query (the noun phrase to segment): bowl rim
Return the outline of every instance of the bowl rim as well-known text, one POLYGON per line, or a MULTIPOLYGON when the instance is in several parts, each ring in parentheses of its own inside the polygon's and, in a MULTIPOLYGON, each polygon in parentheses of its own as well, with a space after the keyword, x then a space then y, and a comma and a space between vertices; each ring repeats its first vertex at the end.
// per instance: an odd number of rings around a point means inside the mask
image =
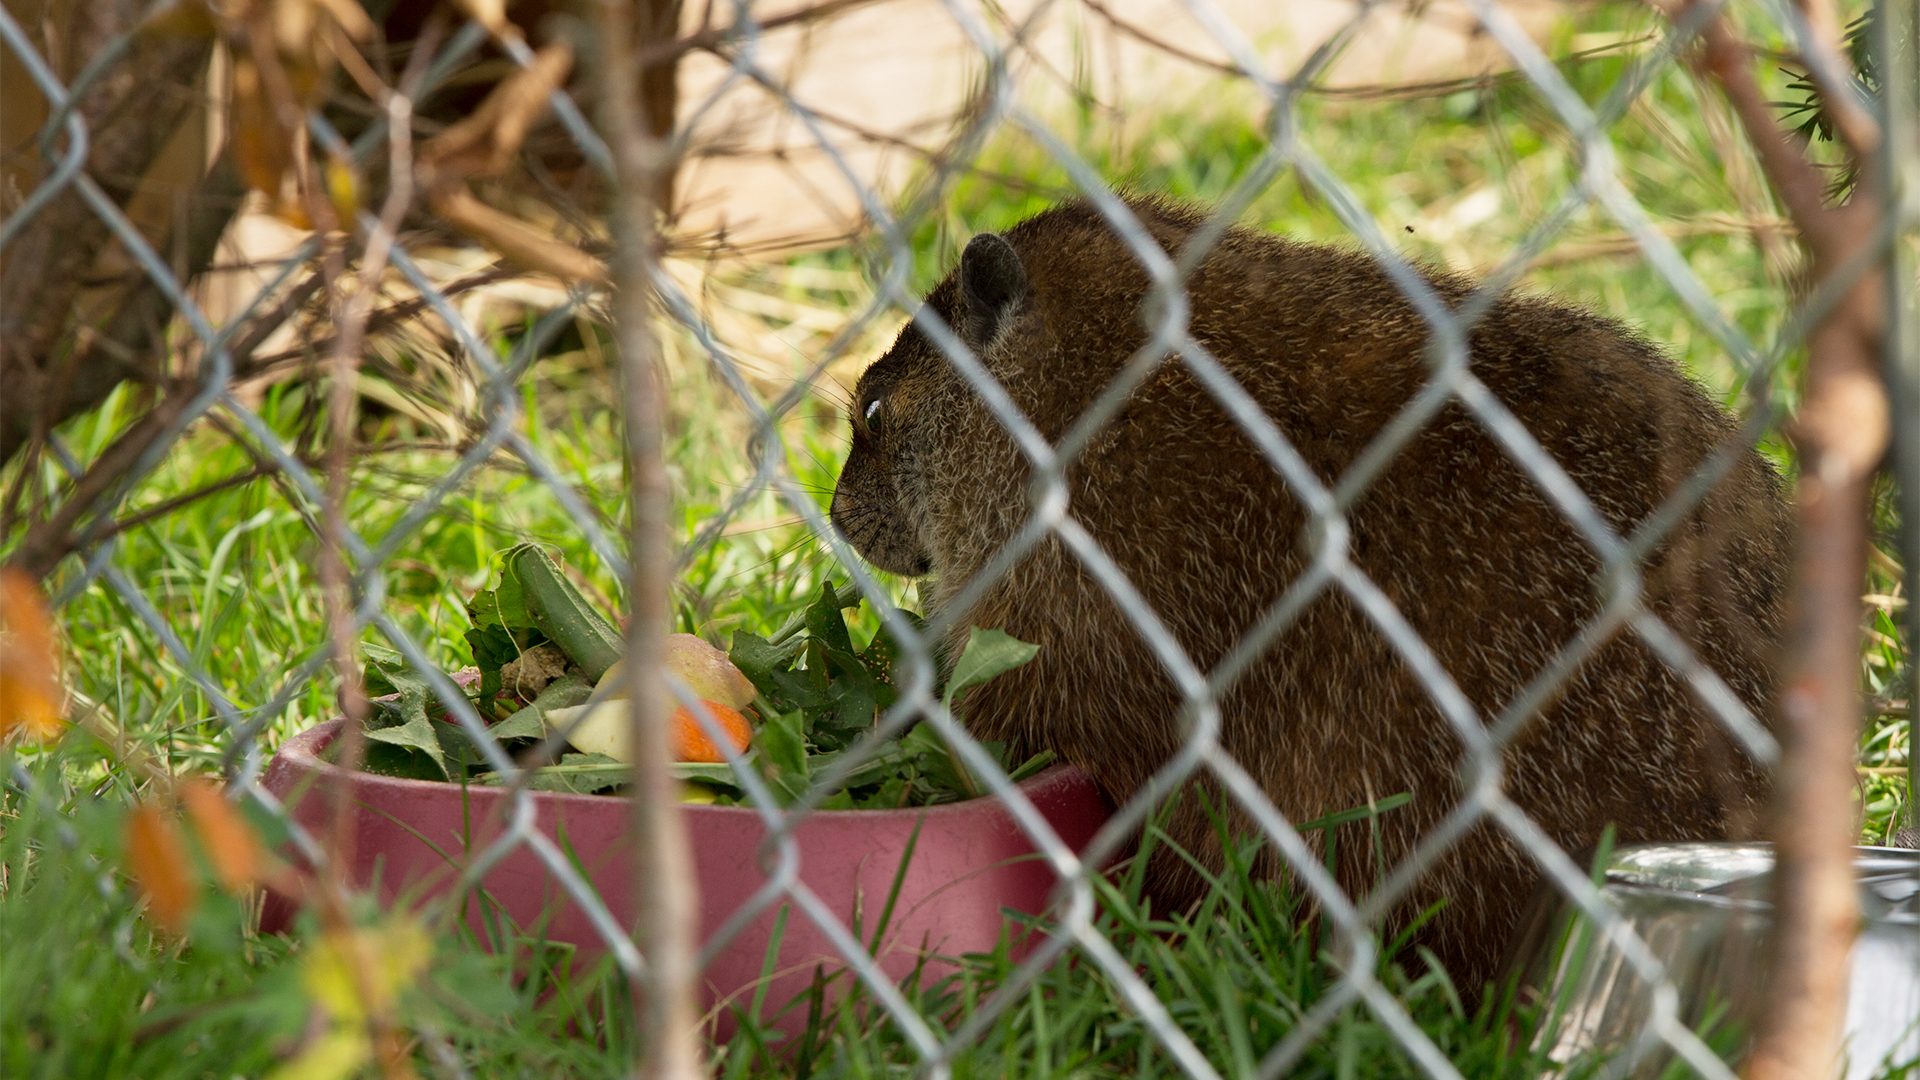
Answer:
MULTIPOLYGON (((397 794, 459 794, 484 793, 484 797, 507 797, 509 788, 450 781, 424 780, 348 770, 319 756, 345 724, 345 717, 337 716, 291 736, 274 753, 267 768, 282 766, 336 782, 349 782, 397 794)), ((878 824, 894 821, 982 815, 1013 817, 1011 811, 991 791, 975 798, 923 807, 872 809, 811 809, 802 820, 862 821, 878 824)), ((1014 785, 1031 800, 1047 797, 1068 788, 1084 787, 1106 799, 1083 770, 1062 761, 1014 785)), ((558 791, 528 791, 531 795, 558 805, 597 806, 626 802, 626 797, 558 791)), ((682 811, 698 816, 749 816, 764 821, 764 811, 756 805, 723 806, 683 802, 682 811)))
MULTIPOLYGON (((1772 872, 1774 844, 1766 841, 1677 841, 1633 843, 1619 846, 1608 860, 1602 892, 1625 897, 1642 897, 1671 906, 1676 905, 1760 915, 1770 918, 1774 905, 1766 898, 1722 893, 1710 888, 1691 887, 1633 876, 1635 871, 1621 865, 1630 856, 1646 852, 1688 849, 1744 853, 1764 860, 1767 868, 1759 873, 1772 872)), ((1920 871, 1920 851, 1876 845, 1852 845, 1852 864, 1857 878, 1864 882, 1869 876, 1901 876, 1920 871)), ((1920 916, 1909 912, 1894 911, 1881 913, 1862 912, 1862 926, 1920 926, 1920 916)), ((1727 884, 1757 875, 1729 878, 1727 884)))

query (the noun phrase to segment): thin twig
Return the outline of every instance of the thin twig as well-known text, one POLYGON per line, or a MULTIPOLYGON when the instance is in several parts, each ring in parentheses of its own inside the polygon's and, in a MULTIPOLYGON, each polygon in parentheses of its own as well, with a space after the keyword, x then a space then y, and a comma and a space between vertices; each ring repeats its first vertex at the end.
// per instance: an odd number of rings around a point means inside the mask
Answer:
MULTIPOLYGON (((1886 447, 1889 420, 1886 394, 1877 369, 1884 324, 1885 274, 1876 266, 1858 278, 1809 335, 1804 403, 1793 430, 1801 465, 1797 491, 1801 528, 1785 647, 1778 721, 1783 749, 1772 827, 1777 861, 1772 977, 1761 1035, 1747 1070, 1750 1080, 1818 1080, 1832 1075, 1839 1050, 1846 967, 1859 916, 1852 852, 1855 831, 1851 801, 1859 775, 1854 765, 1863 708, 1857 685, 1868 549, 1869 483, 1886 447)), ((1768 179, 1792 217, 1810 254, 1816 284, 1842 271, 1880 232, 1881 202, 1865 181, 1849 205, 1827 207, 1825 179, 1783 132, 1752 74, 1752 57, 1716 15, 1704 29, 1695 65, 1717 81, 1744 127, 1768 179)), ((1838 55, 1836 22, 1822 0, 1802 0, 1816 62, 1833 72, 1838 55)), ((1846 137, 1863 178, 1877 172, 1863 159, 1878 143, 1857 129, 1846 137)), ((1829 114, 1839 117, 1850 104, 1851 89, 1820 83, 1829 114)))
POLYGON ((264 478, 278 470, 278 465, 270 462, 230 476, 162 502, 132 515, 119 519, 91 533, 93 544, 103 543, 121 533, 147 524, 214 494, 264 478))
POLYGON ((65 499, 55 511, 33 524, 9 560, 9 564, 38 579, 46 576, 71 550, 78 527, 89 513, 105 505, 105 496, 118 485, 133 466, 157 440, 167 433, 199 390, 197 384, 170 385, 159 402, 95 459, 68 491, 65 499))
MULTIPOLYGON (((371 231, 362 253, 356 288, 349 295, 341 287, 347 276, 343 245, 329 243, 319 263, 340 331, 332 357, 332 392, 328 406, 330 433, 322 522, 319 573, 344 725, 339 764, 350 772, 358 769, 365 749, 363 727, 369 704, 357 659, 358 634, 347 555, 347 506, 358 419, 360 352, 398 226, 412 200, 411 99, 403 92, 387 91, 382 102, 389 119, 388 194, 378 223, 371 231)), ((357 809, 351 784, 333 788, 331 847, 324 892, 333 898, 334 909, 322 908, 330 930, 338 936, 363 1000, 373 1002, 379 958, 367 954, 364 936, 351 932, 343 902, 351 886, 346 878, 356 838, 357 809)), ((376 1059, 387 1080, 413 1078, 402 1033, 382 1010, 368 1011, 366 1026, 376 1059)), ((354 221, 337 221, 309 165, 303 190, 308 214, 323 234, 353 229, 354 221)), ((285 77, 275 57, 259 47, 263 35, 255 21, 255 58, 270 88, 285 77)), ((297 112, 287 130, 300 131, 297 112)))
MULTIPOLYGON (((635 52, 631 61, 638 67, 651 67, 695 51, 714 51, 745 32, 745 28, 735 25, 705 28, 686 37, 641 46, 635 52)), ((876 3, 881 0, 827 0, 819 4, 755 21, 754 30, 762 34, 788 25, 821 21, 854 9, 876 3)))
POLYGON ((662 677, 663 625, 669 611, 667 521, 669 498, 663 455, 664 414, 656 343, 651 335, 651 267, 655 258, 656 198, 667 163, 664 143, 648 129, 640 63, 635 62, 636 33, 673 31, 662 10, 678 12, 676 2, 636 11, 639 0, 598 0, 600 125, 614 160, 612 303, 615 340, 620 350, 630 486, 630 603, 625 664, 630 703, 634 779, 633 806, 638 934, 648 970, 636 1004, 641 1056, 637 1075, 645 1080, 693 1080, 704 1075, 695 1004, 695 903, 691 857, 670 767, 669 709, 662 677))
MULTIPOLYGON (((338 337, 324 337, 307 341, 298 346, 256 358, 251 357, 251 350, 258 347, 259 341, 254 341, 244 352, 235 348, 235 382, 265 374, 278 365, 306 359, 337 347, 338 337)), ((428 309, 434 301, 428 297, 422 296, 394 303, 370 316, 364 331, 369 334, 399 323, 428 309)), ((466 292, 495 282, 523 277, 526 272, 516 267, 498 266, 457 280, 439 288, 441 296, 450 299, 466 292)), ((318 275, 303 285, 297 303, 291 294, 285 303, 273 313, 278 319, 263 316, 262 321, 248 331, 248 339, 258 336, 262 341, 289 314, 310 299, 321 283, 318 275)))

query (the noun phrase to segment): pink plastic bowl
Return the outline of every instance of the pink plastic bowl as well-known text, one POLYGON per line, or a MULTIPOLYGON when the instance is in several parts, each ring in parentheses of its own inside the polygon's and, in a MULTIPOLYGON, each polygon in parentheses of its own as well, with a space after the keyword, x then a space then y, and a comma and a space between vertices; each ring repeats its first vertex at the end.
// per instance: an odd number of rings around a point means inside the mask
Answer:
MULTIPOLYGON (((1007 928, 1002 908, 1038 915, 1045 912, 1057 878, 999 800, 985 798, 923 809, 814 812, 795 831, 799 877, 846 926, 858 915, 868 944, 916 825, 920 831, 879 956, 881 968, 894 980, 907 978, 926 953, 950 957, 993 950, 1007 928)), ((382 898, 434 896, 448 890, 470 854, 482 851, 503 829, 506 793, 500 789, 351 773, 319 758, 342 724, 336 719, 298 735, 282 746, 267 768, 263 785, 288 803, 293 819, 322 836, 331 826, 331 798, 321 797, 322 786, 352 785, 354 838, 350 872, 360 886, 377 880, 382 898)), ((754 808, 685 805, 682 809, 696 866, 702 942, 710 939, 767 880, 757 857, 766 829, 754 808)), ((631 871, 627 854, 628 802, 621 798, 536 791, 537 828, 575 857, 618 923, 631 926, 631 871)), ((585 914, 536 855, 521 844, 483 876, 483 889, 523 929, 547 915, 546 938, 599 953, 605 946, 585 914)), ((1055 766, 1020 785, 1065 843, 1082 850, 1111 812, 1090 779, 1072 767, 1055 766)), ((704 970, 706 1008, 732 1000, 747 1005, 762 976, 778 901, 727 942, 704 970)), ((823 930, 793 904, 765 999, 769 1016, 808 988, 816 966, 843 966, 823 930)), ((281 930, 292 915, 287 903, 271 897, 263 928, 281 930)), ((733 1029, 730 1009, 717 1015, 721 1039, 733 1029)), ((935 978, 954 969, 935 959, 923 971, 935 978)))

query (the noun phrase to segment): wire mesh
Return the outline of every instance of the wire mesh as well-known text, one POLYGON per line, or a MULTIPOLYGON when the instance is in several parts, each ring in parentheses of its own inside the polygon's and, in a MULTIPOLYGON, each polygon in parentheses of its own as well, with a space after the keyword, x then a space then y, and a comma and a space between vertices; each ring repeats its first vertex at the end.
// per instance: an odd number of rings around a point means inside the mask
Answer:
MULTIPOLYGON (((1506 793, 1502 758, 1604 643, 1629 633, 1685 683, 1747 755, 1772 768, 1782 752, 1766 724, 1653 608, 1641 571, 1745 451, 1777 423, 1779 369, 1851 283, 1852 273, 1821 280, 1763 342, 1727 318, 1716 295, 1624 182, 1610 132, 1654 80, 1680 64, 1715 7, 1690 5, 1591 102, 1497 0, 1469 0, 1472 20, 1562 129, 1578 180, 1468 296, 1450 300, 1396 243, 1376 212, 1303 136, 1301 106, 1351 39, 1392 5, 1360 2, 1320 49, 1283 71, 1209 0, 1183 0, 1180 10, 1225 59, 1219 79, 1245 82, 1266 112, 1264 146, 1183 250, 1168 254, 1052 114, 1028 102, 1033 27, 1056 5, 1038 4, 1020 18, 955 0, 937 5, 976 51, 973 104, 914 199, 897 200, 829 129, 833 101, 802 100, 762 44, 769 16, 737 0, 716 37, 728 72, 688 103, 666 145, 689 154, 706 118, 752 90, 777 109, 858 205, 872 239, 871 297, 779 394, 729 345, 685 280, 656 262, 652 276, 666 332, 686 335, 750 429, 753 473, 676 551, 677 569, 709 553, 762 497, 772 492, 832 556, 902 647, 908 678, 872 731, 798 801, 782 800, 736 752, 728 755, 764 826, 765 887, 737 904, 702 956, 708 961, 744 927, 782 905, 814 924, 919 1056, 919 1075, 950 1076, 956 1059, 1062 955, 1071 952, 1111 981, 1186 1076, 1220 1074, 1101 927, 1095 885, 1163 797, 1191 779, 1208 776, 1268 843, 1332 931, 1342 973, 1320 1002, 1258 1060, 1253 1076, 1284 1076, 1354 1002, 1369 1008, 1426 1076, 1463 1075, 1378 977, 1382 921, 1414 885, 1475 829, 1490 825, 1513 840, 1657 994, 1634 1059, 1664 1047, 1705 1078, 1734 1074, 1690 1026, 1656 951, 1619 917, 1586 869, 1506 793), (1012 539, 948 600, 963 612, 1044 543, 1062 546, 1140 635, 1180 696, 1180 748, 1120 807, 1088 848, 1077 852, 935 693, 944 623, 916 627, 895 612, 893 584, 874 575, 832 523, 795 465, 807 452, 782 427, 827 384, 829 367, 862 351, 895 313, 908 316, 1008 433, 1034 476, 1029 511, 1012 539), (1540 440, 1475 373, 1472 328, 1579 216, 1593 211, 1609 218, 1736 367, 1746 390, 1739 439, 1673 489, 1633 533, 1623 535, 1540 440), (930 724, 1012 816, 1058 878, 1054 923, 1010 977, 957 1026, 920 1011, 841 913, 805 884, 795 832, 864 757, 914 723, 930 724), (1437 415, 1462 408, 1593 552, 1602 604, 1595 617, 1495 715, 1477 708, 1404 613, 1354 559, 1348 513, 1437 415), (915 239, 995 131, 1022 131, 1120 239, 1148 278, 1146 342, 1057 441, 1048 439, 962 337, 914 293, 915 239), (1461 802, 1365 896, 1347 895, 1316 845, 1222 744, 1222 703, 1242 674, 1318 599, 1339 594, 1388 642, 1463 746, 1461 802), (1429 335, 1428 380, 1339 476, 1326 479, 1190 328, 1188 283, 1249 205, 1287 173, 1326 204, 1404 296, 1429 335), (1217 665, 1200 664, 1119 563, 1072 514, 1068 474, 1150 376, 1178 364, 1239 428, 1305 511, 1313 548, 1303 572, 1217 665)), ((581 910, 627 977, 642 986, 649 972, 629 930, 562 846, 529 778, 416 632, 385 610, 394 558, 412 534, 459 499, 478 471, 513 465, 544 485, 614 577, 627 573, 618 529, 532 436, 524 390, 547 343, 602 305, 602 282, 577 281, 541 311, 508 354, 412 250, 429 232, 401 220, 416 195, 398 195, 398 213, 358 210, 331 236, 308 235, 223 322, 207 316, 192 285, 88 169, 92 133, 79 105, 92 82, 112 70, 139 31, 125 30, 74 78, 62 80, 10 8, 0 11, 0 38, 50 105, 37 145, 51 167, 0 223, 0 248, 19 241, 59 199, 80 198, 177 314, 179 354, 193 357, 180 407, 116 480, 72 508, 80 568, 62 579, 59 601, 106 589, 150 632, 219 717, 230 793, 285 819, 304 858, 324 867, 329 845, 299 825, 262 781, 268 734, 316 684, 331 687, 335 654, 325 641, 290 659, 280 688, 259 700, 235 700, 151 592, 122 568, 116 524, 132 491, 197 428, 217 419, 277 474, 278 491, 322 544, 335 537, 349 575, 351 637, 374 631, 431 683, 441 703, 508 782, 503 830, 466 860, 451 893, 460 895, 516 850, 530 852, 581 910), (475 375, 471 419, 443 475, 381 536, 329 521, 327 471, 265 418, 237 386, 233 348, 260 316, 287 302, 296 276, 328 258, 362 276, 365 297, 397 286, 413 290, 418 318, 437 317, 475 375)), ((371 116, 351 140, 319 106, 304 115, 314 151, 363 175, 418 180, 411 106, 438 91, 491 42, 523 71, 540 62, 525 38, 475 19, 452 31, 401 81, 377 81, 371 116)), ((546 95, 556 131, 601 178, 612 177, 612 154, 565 85, 546 95)), ((1851 266, 1864 274, 1917 218, 1910 176, 1881 240, 1851 266)), ((47 436, 51 460, 79 483, 88 466, 57 434, 47 436)), ((720 746, 725 734, 687 685, 672 687, 720 746)), ((1807 33, 1796 11, 1769 10, 1787 41, 1807 33)))

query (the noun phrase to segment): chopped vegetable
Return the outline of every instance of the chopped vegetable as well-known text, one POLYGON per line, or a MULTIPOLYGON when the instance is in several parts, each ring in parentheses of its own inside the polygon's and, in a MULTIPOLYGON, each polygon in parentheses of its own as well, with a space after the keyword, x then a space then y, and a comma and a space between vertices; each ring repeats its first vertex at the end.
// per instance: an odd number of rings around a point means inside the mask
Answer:
MULTIPOLYGON (((863 602, 855 591, 823 583, 813 601, 770 638, 738 630, 727 653, 692 634, 666 635, 663 668, 702 701, 724 731, 740 762, 783 802, 804 798, 826 778, 837 778, 818 804, 824 808, 882 808, 929 805, 972 797, 984 791, 977 775, 929 724, 915 721, 883 740, 872 735, 897 698, 895 667, 908 652, 884 626, 864 647, 857 645, 842 612, 863 602)), ((507 753, 539 766, 527 782, 532 789, 592 793, 618 789, 631 781, 628 691, 620 669, 620 635, 543 550, 528 543, 502 554, 498 584, 472 598, 467 638, 478 674, 471 701, 507 753)), ((493 784, 505 782, 459 726, 446 720, 430 685, 393 652, 369 645, 366 682, 371 693, 388 695, 369 716, 367 770, 402 776, 493 784)), ((748 787, 686 705, 670 714, 678 778, 685 782, 685 801, 738 804, 748 787)), ((951 712, 964 708, 964 690, 1029 662, 1039 648, 997 631, 973 630, 939 698, 951 712)), ((1050 752, 1014 759, 1005 745, 982 744, 1016 783, 1052 763, 1050 752)), ((893 616, 917 630, 920 617, 895 608, 893 616)))
MULTIPOLYGON (((690 707, 682 705, 671 716, 671 728, 675 758, 682 762, 724 763, 727 757, 712 740, 690 707)), ((703 704, 722 727, 736 755, 743 753, 749 748, 753 733, 751 726, 739 711, 717 701, 703 700, 703 704)))

